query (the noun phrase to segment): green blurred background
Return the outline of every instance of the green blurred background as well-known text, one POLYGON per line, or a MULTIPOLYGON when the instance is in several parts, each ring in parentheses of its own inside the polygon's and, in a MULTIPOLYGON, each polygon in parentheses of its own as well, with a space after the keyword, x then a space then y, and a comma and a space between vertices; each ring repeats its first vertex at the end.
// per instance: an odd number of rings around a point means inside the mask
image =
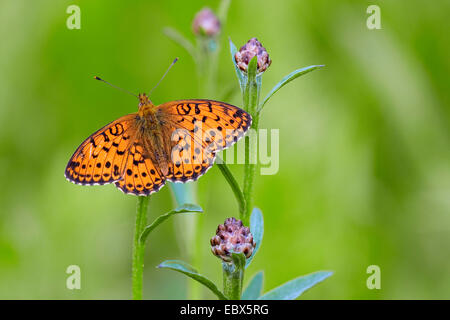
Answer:
MULTIPOLYGON (((325 68, 302 77, 282 89, 265 108, 260 127, 280 129, 280 170, 275 176, 256 176, 255 203, 264 211, 265 235, 262 246, 246 275, 265 269, 265 291, 297 276, 319 270, 333 270, 335 275, 303 295, 305 299, 363 299, 450 298, 450 125, 450 44, 448 40, 450 1, 275 1, 232 1, 219 58, 219 83, 225 87, 237 82, 227 45, 229 35, 237 46, 256 36, 268 50, 273 62, 263 78, 263 95, 291 70, 313 64, 326 64, 325 68), (381 290, 368 290, 366 268, 373 263, 381 267, 381 290), (368 30, 366 9, 372 3, 381 7, 381 30, 368 30)), ((174 57, 180 57, 180 61, 151 97, 155 103, 184 98, 199 98, 194 63, 185 51, 162 34, 163 27, 171 25, 193 41, 191 22, 196 12, 205 6, 217 8, 219 1, 118 1, 94 0, 50 1, 0 0, 0 299, 126 299, 131 297, 130 265, 136 198, 122 193, 113 186, 82 187, 66 182, 63 173, 68 159, 82 140, 101 126, 120 116, 137 110, 137 100, 91 79, 96 75, 136 93, 148 91, 159 79, 174 57), (67 290, 65 269, 72 264, 81 266, 81 290, 67 290), (81 7, 81 30, 68 30, 66 7, 75 3, 81 7)), ((151 235, 146 254, 144 297, 151 299, 187 298, 189 280, 180 274, 154 267, 167 259, 188 259, 177 238, 175 225, 180 217, 174 217, 151 235)), ((198 181, 199 204, 204 208, 203 263, 195 266, 214 281, 221 283, 221 267, 218 259, 210 254, 209 241, 219 223, 238 212, 232 192, 216 167, 198 181)), ((151 198, 149 216, 153 218, 174 207, 170 189, 166 187, 151 198)), ((231 168, 242 181, 242 166, 232 164, 231 168)), ((237 94, 227 101, 241 106, 241 97, 237 94)), ((204 298, 215 298, 208 292, 202 292, 204 298)))

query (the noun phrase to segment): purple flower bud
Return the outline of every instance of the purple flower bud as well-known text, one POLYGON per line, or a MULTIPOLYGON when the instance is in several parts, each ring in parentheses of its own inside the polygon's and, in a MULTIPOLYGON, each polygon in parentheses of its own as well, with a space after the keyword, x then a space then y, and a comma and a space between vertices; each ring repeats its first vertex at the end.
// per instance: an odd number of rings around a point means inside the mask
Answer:
POLYGON ((221 29, 221 25, 219 20, 210 8, 205 8, 197 13, 193 21, 192 27, 194 34, 199 35, 205 35, 209 37, 213 37, 219 34, 221 29))
POLYGON ((218 226, 215 236, 210 239, 212 253, 225 262, 231 262, 231 253, 243 253, 248 259, 252 254, 256 244, 254 243, 253 237, 248 227, 243 226, 242 221, 231 218, 227 218, 224 223, 218 226))
POLYGON ((260 73, 264 72, 271 64, 271 60, 266 50, 262 45, 256 38, 252 38, 243 46, 240 49, 235 55, 236 64, 243 72, 247 72, 248 66, 249 63, 254 56, 257 56, 257 71, 260 73))

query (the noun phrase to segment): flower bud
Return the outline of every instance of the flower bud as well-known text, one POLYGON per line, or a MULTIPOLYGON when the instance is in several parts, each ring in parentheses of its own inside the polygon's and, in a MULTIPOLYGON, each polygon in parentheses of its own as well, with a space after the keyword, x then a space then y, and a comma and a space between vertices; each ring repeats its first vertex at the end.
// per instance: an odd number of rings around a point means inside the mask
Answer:
POLYGON ((235 60, 237 65, 242 71, 247 72, 248 66, 249 63, 254 56, 257 56, 257 71, 260 73, 264 72, 271 64, 271 60, 266 50, 262 45, 256 38, 252 38, 243 46, 240 49, 235 55, 235 60))
POLYGON ((219 34, 221 25, 219 20, 210 8, 205 8, 197 13, 193 21, 192 27, 194 34, 199 35, 205 35, 209 37, 213 37, 219 34))
POLYGON ((243 225, 242 221, 231 218, 225 220, 224 224, 220 224, 217 229, 216 234, 210 241, 212 253, 225 262, 231 262, 231 253, 243 253, 247 259, 252 255, 255 244, 254 240, 249 228, 244 226, 243 225))

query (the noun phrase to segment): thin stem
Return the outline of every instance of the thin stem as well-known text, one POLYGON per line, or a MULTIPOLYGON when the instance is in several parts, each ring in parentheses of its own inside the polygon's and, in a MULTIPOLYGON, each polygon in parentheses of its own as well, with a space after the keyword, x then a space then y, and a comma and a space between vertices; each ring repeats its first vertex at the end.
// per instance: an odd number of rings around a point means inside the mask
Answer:
POLYGON ((215 95, 216 90, 217 74, 217 62, 219 47, 219 43, 216 39, 208 37, 202 36, 197 36, 197 56, 199 57, 197 65, 197 72, 199 89, 199 93, 201 97, 206 98, 210 98, 215 95))
POLYGON ((244 272, 244 268, 242 268, 232 263, 222 263, 223 269, 223 282, 224 294, 228 299, 233 300, 240 300, 241 298, 243 283, 244 272))
MULTIPOLYGON (((241 220, 243 221, 244 225, 249 226, 249 220, 253 205, 253 198, 254 180, 258 165, 257 163, 251 163, 250 159, 252 158, 251 151, 251 144, 252 142, 249 137, 245 137, 245 159, 246 159, 244 167, 244 183, 243 192, 245 200, 245 208, 244 213, 241 220)), ((256 131, 258 130, 259 114, 256 114, 253 118, 252 128, 256 131)))
POLYGON ((146 226, 148 204, 150 197, 146 197, 138 196, 136 220, 133 248, 132 259, 132 294, 133 300, 142 300, 143 294, 143 272, 144 264, 145 242, 140 241, 140 237, 143 231, 146 226))
MULTIPOLYGON (((244 91, 244 98, 243 96, 245 110, 251 114, 252 118, 252 124, 251 129, 257 131, 259 123, 259 112, 256 110, 259 104, 259 100, 261 85, 261 77, 256 75, 256 59, 253 58, 249 66, 249 71, 244 91)), ((251 163, 250 159, 252 151, 255 152, 255 150, 251 150, 252 136, 245 138, 245 155, 244 178, 243 194, 244 194, 246 206, 241 219, 245 225, 249 226, 249 219, 253 205, 253 193, 254 179, 257 167, 257 163, 251 163)))

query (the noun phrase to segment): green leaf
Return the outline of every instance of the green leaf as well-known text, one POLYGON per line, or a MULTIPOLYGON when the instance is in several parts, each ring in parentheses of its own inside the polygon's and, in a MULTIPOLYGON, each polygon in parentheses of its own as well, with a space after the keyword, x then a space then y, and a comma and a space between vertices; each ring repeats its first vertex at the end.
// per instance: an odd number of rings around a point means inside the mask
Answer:
POLYGON ((159 225, 166 220, 171 216, 177 214, 190 212, 199 213, 203 212, 203 210, 200 206, 192 204, 184 204, 167 213, 160 216, 153 221, 150 225, 146 226, 141 234, 140 239, 140 240, 143 244, 146 240, 151 231, 153 230, 159 225))
POLYGON ((177 206, 180 206, 185 203, 197 203, 196 199, 195 188, 194 184, 190 183, 179 183, 169 182, 170 189, 174 198, 175 202, 177 206))
POLYGON ((247 286, 242 295, 242 300, 254 300, 259 298, 262 292, 263 282, 263 280, 264 274, 262 270, 254 275, 247 286))
POLYGON ((324 65, 313 65, 304 68, 298 69, 294 71, 286 76, 277 84, 276 84, 273 88, 267 95, 263 101, 260 105, 258 109, 259 113, 263 108, 269 99, 280 89, 285 85, 290 82, 299 77, 303 75, 319 68, 324 67, 324 65))
POLYGON ((176 271, 180 272, 195 280, 199 282, 208 288, 221 300, 228 300, 225 296, 211 280, 200 274, 191 266, 185 262, 178 260, 166 260, 159 265, 158 268, 167 268, 176 271))
POLYGON ((237 49, 233 42, 232 41, 230 37, 229 39, 230 51, 233 64, 235 67, 236 72, 240 86, 242 93, 244 92, 245 86, 247 81, 247 77, 237 66, 235 58, 235 55, 237 51, 237 49))
POLYGON ((232 252, 231 255, 232 260, 235 267, 236 268, 243 269, 245 265, 246 259, 245 255, 242 253, 238 253, 232 252))
POLYGON ((253 79, 256 79, 257 71, 257 56, 255 55, 250 61, 248 64, 247 74, 249 83, 250 82, 255 80, 253 79))
POLYGON ((321 282, 327 278, 332 275, 332 272, 326 271, 320 271, 307 275, 299 277, 288 282, 264 294, 263 296, 259 297, 259 300, 293 300, 300 296, 304 292, 315 285, 321 282))
POLYGON ((243 213, 245 209, 245 199, 243 194, 236 180, 228 167, 222 159, 219 159, 223 161, 217 161, 216 164, 219 168, 221 172, 229 184, 237 200, 240 213, 243 214, 243 213))
POLYGON ((197 56, 195 48, 193 44, 180 33, 175 29, 170 27, 164 27, 163 32, 166 36, 185 49, 191 56, 196 63, 197 60, 197 56))
POLYGON ((251 256, 247 260, 246 264, 246 268, 248 267, 256 254, 261 244, 263 238, 264 228, 263 216, 261 210, 258 208, 254 208, 251 215, 250 220, 250 230, 253 236, 256 245, 251 256))

